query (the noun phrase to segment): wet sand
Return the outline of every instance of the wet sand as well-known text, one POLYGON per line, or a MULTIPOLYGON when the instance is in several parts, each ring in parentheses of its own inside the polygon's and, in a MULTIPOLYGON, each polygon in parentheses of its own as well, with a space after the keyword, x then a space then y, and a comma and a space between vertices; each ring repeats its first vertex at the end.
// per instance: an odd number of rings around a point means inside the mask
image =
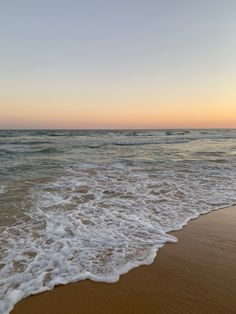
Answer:
POLYGON ((190 313, 205 314, 212 313, 231 314, 236 313, 236 206, 230 208, 218 210, 210 213, 190 222, 184 229, 171 233, 178 237, 178 244, 166 244, 158 253, 154 263, 148 266, 142 266, 132 270, 127 274, 123 275, 117 283, 111 284, 92 282, 88 280, 57 287, 52 291, 29 297, 15 306, 11 314, 132 314, 144 314, 175 313, 186 314, 190 313))

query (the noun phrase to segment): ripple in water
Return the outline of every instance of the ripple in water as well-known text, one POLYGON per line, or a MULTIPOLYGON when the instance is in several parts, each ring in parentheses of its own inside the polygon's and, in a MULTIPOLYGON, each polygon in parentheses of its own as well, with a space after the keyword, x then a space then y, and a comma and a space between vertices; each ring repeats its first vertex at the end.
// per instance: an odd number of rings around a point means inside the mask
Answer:
MULTIPOLYGON (((0 184, 1 212, 11 204, 12 213, 7 209, 3 212, 17 219, 1 227, 0 250, 0 313, 8 313, 19 300, 29 295, 52 289, 56 285, 81 280, 87 278, 98 281, 113 282, 118 280, 120 275, 139 265, 152 263, 157 251, 167 242, 177 242, 176 238, 167 233, 182 228, 189 220, 209 211, 236 203, 236 171, 234 155, 225 153, 225 140, 217 148, 217 154, 203 153, 199 148, 199 140, 171 144, 167 142, 166 146, 151 144, 127 147, 107 146, 106 151, 94 149, 91 156, 91 150, 80 147, 78 138, 75 146, 74 133, 72 142, 65 141, 64 153, 61 157, 57 153, 44 163, 42 153, 36 157, 30 153, 28 162, 32 167, 36 160, 41 162, 43 175, 48 169, 48 177, 41 178, 38 170, 31 170, 31 176, 22 171, 22 177, 6 180, 7 184, 0 184), (61 163, 61 167, 55 171, 53 166, 58 159, 61 163), (223 157, 227 162, 218 163, 214 162, 223 157)), ((209 152, 215 144, 210 144, 208 139, 207 145, 209 152)), ((201 146, 206 145, 205 140, 201 140, 201 146)), ((57 145, 53 138, 53 147, 57 145)), ((144 140, 142 131, 140 138, 144 140)), ((42 137, 48 137, 45 132, 42 137)), ((63 146, 60 141, 60 150, 63 146)))

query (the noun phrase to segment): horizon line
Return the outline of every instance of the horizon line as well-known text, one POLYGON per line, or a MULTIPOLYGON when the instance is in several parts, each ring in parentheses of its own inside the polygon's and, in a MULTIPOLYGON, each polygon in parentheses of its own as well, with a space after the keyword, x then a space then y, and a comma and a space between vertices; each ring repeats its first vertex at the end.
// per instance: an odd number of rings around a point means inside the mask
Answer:
POLYGON ((168 127, 170 128, 0 128, 0 131, 41 131, 39 130, 46 131, 50 130, 65 131, 109 131, 114 130, 112 131, 118 130, 116 131, 127 130, 220 130, 232 130, 236 129, 236 127, 228 127, 230 128, 224 127, 208 127, 204 128, 204 127, 194 128, 188 127, 184 128, 174 128, 168 127))

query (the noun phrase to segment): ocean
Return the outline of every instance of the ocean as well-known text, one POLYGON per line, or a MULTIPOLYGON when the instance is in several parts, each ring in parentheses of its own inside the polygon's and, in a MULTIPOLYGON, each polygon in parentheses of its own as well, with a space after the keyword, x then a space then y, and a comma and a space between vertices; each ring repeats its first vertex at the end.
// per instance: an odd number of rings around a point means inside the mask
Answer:
POLYGON ((177 238, 169 234, 170 231, 181 229, 188 221, 208 212, 236 204, 236 130, 204 130, 199 130, 4 130, 0 131, 0 313, 7 314, 19 300, 29 295, 52 289, 55 285, 78 281, 86 278, 97 281, 114 282, 118 280, 120 275, 139 265, 152 263, 158 250, 168 242, 176 242, 177 238))

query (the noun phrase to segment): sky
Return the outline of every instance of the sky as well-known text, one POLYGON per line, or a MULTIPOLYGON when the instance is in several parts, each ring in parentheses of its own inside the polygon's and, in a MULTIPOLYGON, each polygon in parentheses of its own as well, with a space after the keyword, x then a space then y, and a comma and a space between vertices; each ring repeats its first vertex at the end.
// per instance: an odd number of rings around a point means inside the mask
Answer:
POLYGON ((68 128, 73 129, 98 128, 236 128, 236 0, 107 0, 0 0, 0 129, 17 128, 68 128))

